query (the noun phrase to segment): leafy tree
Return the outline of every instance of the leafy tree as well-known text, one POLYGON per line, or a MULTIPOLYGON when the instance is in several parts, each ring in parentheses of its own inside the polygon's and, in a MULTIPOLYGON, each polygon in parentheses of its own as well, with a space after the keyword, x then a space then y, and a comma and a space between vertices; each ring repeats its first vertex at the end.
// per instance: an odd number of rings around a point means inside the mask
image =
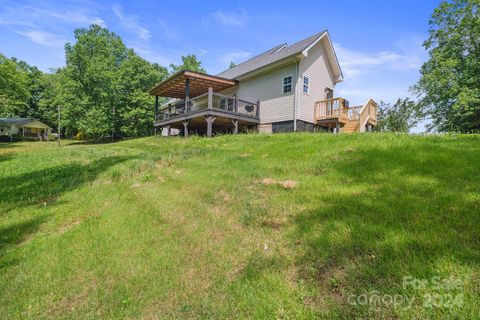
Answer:
POLYGON ((57 119, 57 108, 61 106, 62 135, 72 136, 78 133, 78 121, 83 117, 87 104, 85 100, 82 100, 76 91, 76 83, 68 76, 64 68, 53 70, 52 74, 46 74, 42 77, 44 90, 41 101, 39 103, 39 111, 42 115, 45 122, 54 128, 58 126, 57 119))
POLYGON ((85 111, 77 123, 79 129, 87 135, 96 138, 116 137, 117 129, 117 110, 119 99, 119 80, 116 74, 120 66, 126 58, 127 50, 120 38, 116 35, 97 25, 93 25, 88 28, 75 29, 74 33, 77 41, 74 45, 67 43, 65 47, 66 53, 66 74, 72 81, 73 89, 77 94, 77 99, 85 104, 85 111))
POLYGON ((39 108, 39 103, 41 99, 44 92, 44 85, 43 81, 44 73, 36 67, 32 66, 27 63, 23 61, 12 58, 12 60, 16 62, 18 71, 24 74, 26 78, 26 85, 28 92, 28 97, 26 101, 25 108, 18 116, 25 117, 31 117, 43 120, 43 115, 39 108))
POLYGON ((423 116, 419 105, 408 98, 403 99, 399 98, 394 105, 381 101, 377 116, 378 120, 378 124, 377 129, 381 131, 400 132, 409 132, 410 129, 416 125, 423 116))
POLYGON ((202 73, 206 73, 205 69, 202 67, 201 62, 197 60, 196 56, 193 54, 185 56, 181 57, 182 61, 182 65, 178 65, 170 64, 171 72, 173 74, 183 70, 187 70, 194 71, 202 73))
POLYGON ((232 61, 231 60, 229 67, 229 69, 231 69, 237 65, 232 61))
POLYGON ((480 130, 480 0, 454 0, 450 2, 442 2, 434 12, 430 21, 430 37, 424 42, 424 46, 429 52, 429 60, 421 67, 421 78, 413 90, 420 96, 420 101, 427 112, 431 115, 434 127, 441 131, 463 131, 480 130))
POLYGON ((120 82, 120 91, 123 93, 120 98, 120 103, 123 107, 119 111, 119 118, 121 119, 120 132, 125 136, 141 136, 151 134, 153 129, 152 125, 154 117, 154 109, 152 106, 153 102, 151 97, 148 92, 156 83, 168 76, 168 71, 157 64, 151 64, 138 56, 131 50, 128 53, 127 58, 121 66, 119 70, 118 75, 120 82))
POLYGON ((54 101, 63 104, 66 121, 66 132, 73 134, 79 131, 92 138, 117 138, 133 135, 147 135, 151 130, 153 119, 153 99, 148 94, 148 90, 156 83, 161 81, 167 75, 167 70, 157 65, 152 65, 136 55, 134 51, 126 48, 119 36, 97 25, 93 25, 88 28, 75 29, 76 44, 66 43, 66 67, 56 75, 62 80, 62 85, 58 88, 58 82, 52 84, 59 94, 62 101, 54 101))
POLYGON ((28 81, 26 73, 19 69, 17 63, 1 54, 0 55, 0 116, 4 117, 25 116, 25 112, 28 99, 31 97, 28 89, 28 81))

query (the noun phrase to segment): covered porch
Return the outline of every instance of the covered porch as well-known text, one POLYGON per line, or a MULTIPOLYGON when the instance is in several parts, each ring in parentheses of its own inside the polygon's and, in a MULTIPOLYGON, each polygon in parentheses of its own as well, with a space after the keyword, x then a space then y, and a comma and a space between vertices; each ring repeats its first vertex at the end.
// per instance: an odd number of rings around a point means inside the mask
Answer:
POLYGON ((155 120, 154 125, 156 130, 165 128, 169 136, 172 129, 177 129, 186 137, 191 133, 202 134, 210 137, 216 133, 237 133, 241 131, 256 130, 259 123, 259 101, 253 102, 244 100, 234 94, 228 95, 219 93, 229 89, 234 89, 238 85, 237 81, 186 70, 177 73, 171 77, 150 90, 150 94, 155 96, 155 120), (172 98, 168 102, 160 106, 159 101, 160 97, 172 98))

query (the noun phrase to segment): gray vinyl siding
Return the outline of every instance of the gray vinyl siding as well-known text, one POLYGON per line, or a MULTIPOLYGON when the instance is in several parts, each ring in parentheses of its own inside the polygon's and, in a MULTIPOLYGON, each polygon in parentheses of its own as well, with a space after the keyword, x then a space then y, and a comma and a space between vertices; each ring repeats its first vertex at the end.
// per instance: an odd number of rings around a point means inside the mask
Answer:
POLYGON ((239 99, 255 102, 260 99, 260 120, 262 124, 283 121, 293 120, 294 114, 294 93, 296 80, 298 77, 296 74, 296 65, 293 63, 281 68, 250 79, 241 81, 237 89, 237 95, 239 99), (283 78, 286 76, 292 76, 292 92, 283 94, 283 78))
POLYGON ((307 57, 301 59, 299 67, 298 90, 297 119, 313 123, 314 121, 314 105, 315 101, 324 100, 324 91, 327 87, 334 90, 335 82, 334 83, 333 73, 327 59, 324 47, 321 40, 316 45, 309 50, 307 57), (303 94, 303 77, 304 75, 308 76, 310 85, 309 87, 310 91, 309 94, 303 94))

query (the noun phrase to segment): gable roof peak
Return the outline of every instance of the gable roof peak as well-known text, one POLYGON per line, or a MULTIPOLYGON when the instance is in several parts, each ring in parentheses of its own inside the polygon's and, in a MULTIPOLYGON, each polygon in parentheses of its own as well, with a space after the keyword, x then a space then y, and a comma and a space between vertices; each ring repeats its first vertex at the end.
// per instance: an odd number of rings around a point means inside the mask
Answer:
POLYGON ((218 76, 230 79, 235 79, 249 73, 281 60, 301 54, 305 55, 312 46, 313 46, 325 36, 326 36, 328 40, 327 44, 332 48, 329 48, 329 57, 336 70, 338 81, 341 81, 342 77, 340 67, 336 58, 330 38, 327 31, 326 29, 322 31, 295 43, 289 46, 286 42, 256 56, 218 74, 218 76))

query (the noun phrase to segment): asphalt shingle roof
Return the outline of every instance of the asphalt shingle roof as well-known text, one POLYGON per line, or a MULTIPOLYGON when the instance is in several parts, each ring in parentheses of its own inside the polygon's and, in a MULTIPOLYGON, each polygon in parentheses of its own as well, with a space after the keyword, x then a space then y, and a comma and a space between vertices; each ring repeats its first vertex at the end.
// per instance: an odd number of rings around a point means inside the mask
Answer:
POLYGON ((21 125, 34 121, 34 119, 32 118, 0 118, 0 122, 11 125, 21 125))
POLYGON ((0 125, 4 126, 8 126, 12 125, 17 126, 21 126, 37 120, 33 118, 0 118, 0 125))
POLYGON ((277 46, 267 51, 233 67, 218 74, 217 76, 229 79, 234 79, 242 75, 283 59, 299 53, 305 49, 327 31, 325 30, 321 32, 311 36, 290 46, 283 44, 277 46))

